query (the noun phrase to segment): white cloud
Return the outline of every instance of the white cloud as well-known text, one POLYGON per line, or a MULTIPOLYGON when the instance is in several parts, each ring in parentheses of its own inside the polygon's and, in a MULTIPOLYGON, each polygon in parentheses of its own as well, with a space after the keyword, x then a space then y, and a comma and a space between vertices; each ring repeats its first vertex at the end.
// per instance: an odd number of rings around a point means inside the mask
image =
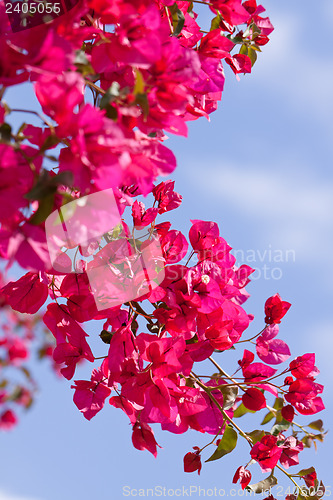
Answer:
POLYGON ((24 497, 2 491, 0 491, 0 500, 35 500, 31 498, 33 497, 28 497, 24 496, 24 497))
MULTIPOLYGON (((259 63, 254 67, 255 82, 252 83, 256 85, 264 85, 277 90, 279 94, 283 93, 286 100, 286 106, 292 106, 302 113, 309 113, 318 119, 324 119, 330 126, 333 107, 331 95, 333 78, 333 60, 325 42, 325 35, 322 36, 322 40, 316 43, 313 33, 309 34, 305 32, 306 23, 300 11, 298 16, 290 12, 286 13, 280 7, 276 9, 269 9, 269 14, 275 27, 269 44, 263 48, 259 63)), ((330 33, 333 13, 332 1, 329 6, 328 2, 322 5, 324 24, 321 28, 322 33, 330 33)))
POLYGON ((331 261, 331 249, 333 245, 333 180, 318 180, 314 174, 304 169, 290 169, 265 165, 261 168, 255 165, 247 165, 246 168, 224 163, 222 169, 217 165, 206 172, 203 178, 201 169, 194 169, 191 179, 201 190, 221 204, 226 205, 245 219, 256 220, 261 226, 257 236, 258 244, 264 244, 269 240, 275 248, 287 249, 294 249, 297 255, 297 260, 302 261, 308 264, 315 258, 321 258, 327 267, 331 261))
POLYGON ((333 344, 332 331, 332 322, 323 322, 317 321, 316 323, 308 325, 307 329, 303 330, 302 341, 303 352, 315 352, 316 356, 316 364, 320 370, 321 375, 318 379, 318 383, 323 383, 325 387, 323 397, 324 403, 328 403, 328 397, 333 395, 333 385, 327 382, 332 378, 332 348, 333 344))

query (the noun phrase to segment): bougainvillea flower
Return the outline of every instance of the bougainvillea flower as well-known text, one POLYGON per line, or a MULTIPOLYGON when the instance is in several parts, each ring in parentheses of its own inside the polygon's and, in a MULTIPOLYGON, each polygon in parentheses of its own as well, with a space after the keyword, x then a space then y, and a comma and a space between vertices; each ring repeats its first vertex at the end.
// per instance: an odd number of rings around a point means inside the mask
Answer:
POLYGON ((194 452, 189 452, 185 455, 183 460, 184 462, 184 471, 187 472, 191 472, 198 471, 199 476, 202 466, 201 461, 200 450, 197 446, 192 448, 198 450, 194 452))
POLYGON ((159 446, 156 441, 153 432, 151 428, 148 424, 144 423, 135 423, 133 427, 132 440, 133 445, 136 449, 141 450, 146 449, 156 457, 157 455, 157 446, 159 446))
POLYGON ((59 123, 65 122, 71 119, 75 106, 81 104, 83 100, 84 81, 81 75, 77 73, 68 72, 60 75, 44 75, 38 78, 37 82, 35 84, 35 90, 36 96, 40 103, 45 114, 50 116, 59 123))
POLYGON ((258 462, 263 472, 268 472, 272 470, 276 465, 280 457, 282 452, 282 448, 277 445, 277 438, 272 435, 266 435, 252 447, 250 454, 252 458, 258 462))
POLYGON ((289 422, 292 422, 294 418, 295 413, 294 409, 292 405, 285 405, 281 410, 281 414, 284 419, 289 422))
POLYGON ((317 474, 315 470, 314 471, 307 474, 301 477, 303 478, 305 482, 307 487, 314 487, 316 483, 317 479, 317 474))
POLYGON ((280 462, 284 468, 288 468, 291 466, 299 464, 299 459, 298 454, 302 451, 304 446, 302 442, 298 441, 294 436, 289 436, 284 442, 281 446, 282 448, 282 452, 280 458, 280 462))
POLYGON ((184 258, 187 253, 188 249, 188 243, 184 235, 180 231, 174 230, 170 230, 165 236, 160 239, 161 247, 163 252, 163 256, 167 264, 174 264, 180 261, 184 258))
POLYGON ((255 356, 252 352, 246 349, 244 351, 242 360, 239 360, 238 363, 239 364, 241 368, 245 368, 245 367, 250 365, 253 361, 255 356))
POLYGON ((231 25, 235 25, 239 24, 246 23, 250 16, 246 9, 243 6, 241 0, 212 0, 212 4, 213 8, 221 12, 222 15, 226 22, 231 25))
POLYGON ((72 378, 75 372, 76 364, 83 359, 93 362, 94 357, 86 340, 87 335, 77 322, 71 316, 66 306, 52 303, 48 306, 43 318, 44 323, 50 330, 56 339, 57 345, 53 353, 54 360, 59 364, 65 363, 65 367, 61 369, 61 372, 68 380, 72 378))
POLYGON ((75 381, 75 385, 71 386, 75 391, 73 398, 74 403, 83 414, 86 419, 89 420, 93 417, 103 408, 105 400, 110 394, 111 390, 105 382, 105 378, 101 369, 97 370, 96 369, 92 371, 91 381, 81 380, 75 381))
POLYGON ((27 345, 23 340, 16 336, 9 339, 7 345, 8 353, 8 357, 10 361, 13 365, 17 364, 21 364, 22 360, 26 360, 29 356, 29 350, 27 345))
POLYGON ((288 359, 291 355, 290 350, 287 344, 283 340, 279 339, 270 339, 266 340, 264 334, 260 336, 256 339, 256 351, 259 358, 266 363, 275 365, 282 363, 288 359))
POLYGON ((251 59, 247 55, 241 54, 236 54, 232 56, 230 56, 225 58, 226 63, 230 66, 233 72, 237 75, 240 73, 251 73, 252 67, 251 59))
POLYGON ((48 296, 48 287, 45 282, 41 280, 38 274, 29 272, 15 282, 10 282, 0 290, 0 292, 5 298, 7 303, 15 310, 24 313, 35 314, 46 301, 48 296))
POLYGON ((15 414, 12 410, 9 409, 0 414, 0 429, 5 430, 11 430, 17 423, 17 418, 15 414))
POLYGON ((264 395, 259 389, 253 388, 248 388, 242 397, 242 401, 245 407, 250 410, 254 411, 258 411, 261 409, 266 407, 266 399, 264 395))
POLYGON ((158 203, 158 213, 161 214, 168 211, 175 209, 180 206, 182 200, 182 196, 178 193, 174 191, 174 186, 175 182, 170 180, 162 182, 153 188, 152 192, 155 198, 158 203))
POLYGON ((289 366, 292 374, 295 378, 306 378, 304 377, 310 378, 310 374, 312 373, 315 368, 315 353, 308 353, 301 356, 299 356, 290 362, 289 366))
POLYGON ((200 52, 206 56, 211 57, 222 59, 230 55, 230 51, 234 48, 234 44, 231 40, 224 36, 223 37, 223 33, 220 29, 216 29, 211 31, 201 39, 200 47, 199 48, 200 52))
POLYGON ((242 466, 240 466, 236 471, 233 478, 232 483, 237 483, 240 479, 240 484, 243 490, 247 487, 250 482, 252 477, 252 475, 250 471, 242 466))
POLYGON ((252 363, 243 368, 243 374, 245 378, 245 381, 258 382, 274 376, 277 370, 273 368, 262 363, 252 363))
POLYGON ((132 206, 132 214, 134 226, 139 229, 147 226, 153 222, 157 216, 158 210, 157 208, 148 208, 146 211, 143 203, 136 200, 132 206))
MULTIPOLYGON (((13 147, 7 144, 0 144, 0 200, 1 206, 0 221, 4 222, 12 219, 13 216, 19 209, 28 206, 28 201, 24 196, 29 192, 33 185, 34 179, 32 168, 26 160, 24 155, 26 150, 27 155, 35 153, 37 152, 31 148, 27 149, 23 148, 22 152, 15 151, 13 147)), ((39 168, 39 162, 35 165, 39 168)))
POLYGON ((291 304, 287 302, 282 300, 278 293, 266 300, 265 305, 265 323, 267 324, 280 323, 282 319, 287 312, 291 306, 291 304))

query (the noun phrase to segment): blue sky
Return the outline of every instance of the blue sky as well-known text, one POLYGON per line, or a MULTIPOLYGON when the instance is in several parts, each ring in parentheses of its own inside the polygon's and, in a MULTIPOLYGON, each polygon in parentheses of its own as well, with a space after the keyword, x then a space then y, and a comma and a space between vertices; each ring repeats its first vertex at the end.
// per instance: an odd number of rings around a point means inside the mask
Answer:
MULTIPOLYGON (((264 47, 252 74, 237 81, 229 70, 222 104, 208 123, 204 119, 190 124, 188 139, 170 138, 166 144, 174 150, 178 159, 178 168, 174 176, 177 190, 184 195, 184 203, 173 215, 174 226, 188 232, 190 219, 214 220, 220 224, 221 233, 245 263, 257 268, 256 278, 247 290, 252 294, 245 308, 256 316, 250 332, 256 333, 262 326, 264 301, 276 292, 293 304, 280 329, 280 337, 290 345, 293 357, 306 352, 316 352, 317 365, 321 371, 318 381, 326 385, 323 395, 327 410, 311 419, 323 418, 326 429, 332 428, 332 313, 333 177, 331 169, 333 142, 332 102, 333 70, 330 35, 333 18, 333 5, 331 0, 317 2, 265 0, 264 4, 276 29, 268 46, 264 47)), ((181 487, 224 488, 228 497, 233 471, 247 461, 248 450, 241 442, 238 451, 217 462, 205 464, 200 476, 183 473, 182 457, 194 445, 202 445, 209 440, 192 432, 180 437, 156 430, 157 441, 163 446, 155 460, 148 452, 139 452, 132 447, 130 426, 123 413, 108 407, 88 423, 73 405, 69 381, 57 380, 44 364, 35 363, 34 369, 40 384, 40 392, 35 405, 21 420, 21 424, 13 433, 1 434, 0 479, 0 500, 119 500, 124 498, 122 487, 140 488, 165 487, 172 490, 181 487)), ((330 486, 332 437, 330 432, 316 454, 313 449, 301 453, 301 468, 315 465, 325 484, 330 486)), ((248 431, 258 421, 241 419, 239 423, 248 431)), ((264 477, 256 465, 251 470, 256 481, 264 477)), ((13 93, 13 99, 25 101, 26 95, 13 93)), ((282 479, 281 484, 287 488, 290 484, 282 479)), ((202 498, 197 493, 190 498, 202 498)))

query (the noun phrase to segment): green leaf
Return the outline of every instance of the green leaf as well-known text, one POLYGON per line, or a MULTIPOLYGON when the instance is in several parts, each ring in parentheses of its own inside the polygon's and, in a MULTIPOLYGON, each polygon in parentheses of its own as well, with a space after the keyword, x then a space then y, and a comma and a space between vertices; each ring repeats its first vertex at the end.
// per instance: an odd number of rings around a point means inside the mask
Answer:
POLYGON ((243 43, 243 38, 240 36, 236 36, 232 37, 229 35, 227 35, 227 39, 228 38, 235 44, 239 44, 243 43))
POLYGON ((106 344, 110 344, 112 336, 111 332, 107 332, 109 331, 103 329, 99 335, 102 341, 106 344))
POLYGON ((284 401, 283 398, 276 398, 273 406, 274 409, 278 410, 282 409, 283 405, 284 405, 284 401))
POLYGON ((60 140, 54 135, 52 134, 48 136, 44 142, 40 150, 42 152, 40 153, 44 153, 47 150, 52 148, 58 144, 59 144, 60 140))
POLYGON ((47 196, 56 192, 58 185, 72 186, 73 182, 73 173, 69 171, 65 171, 60 173, 53 177, 50 176, 50 172, 46 170, 43 170, 40 175, 36 183, 30 191, 24 196, 29 200, 43 200, 47 196))
POLYGON ((280 433, 289 429, 291 423, 283 419, 281 423, 276 423, 272 428, 270 432, 272 435, 276 436, 280 433))
POLYGON ((261 425, 264 425, 269 422, 274 418, 274 413, 270 412, 268 412, 265 416, 261 423, 261 425))
POLYGON ((315 472, 315 468, 314 467, 310 467, 310 468, 300 470, 297 474, 296 472, 296 474, 302 477, 304 476, 312 473, 315 472))
POLYGON ((247 54, 251 60, 252 66, 252 68, 257 59, 257 53, 255 49, 251 47, 248 47, 248 54, 247 54))
POLYGON ((192 1, 188 3, 188 7, 187 11, 192 18, 195 19, 195 16, 193 12, 192 13, 193 9, 193 3, 192 1))
POLYGON ((8 142, 12 139, 11 138, 12 129, 10 125, 6 123, 3 123, 0 127, 0 140, 3 141, 8 142))
POLYGON ((146 119, 149 113, 149 107, 148 98, 146 93, 140 93, 142 94, 137 94, 136 97, 135 104, 138 104, 142 108, 144 116, 146 119))
POLYGON ((119 239, 120 235, 121 235, 123 230, 123 226, 122 223, 118 223, 113 229, 113 230, 108 233, 111 237, 113 239, 119 239))
POLYGON ((238 436, 237 432, 230 426, 227 424, 221 440, 217 448, 213 454, 206 462, 213 461, 219 459, 233 451, 234 448, 236 447, 238 436))
POLYGON ((236 386, 228 386, 220 389, 220 391, 223 395, 223 409, 226 410, 230 409, 234 404, 238 394, 238 387, 236 386))
POLYGON ((31 218, 30 217, 29 223, 34 225, 38 225, 44 222, 51 213, 53 209, 54 203, 55 193, 52 193, 47 196, 41 200, 39 201, 39 205, 37 210, 31 218))
POLYGON ((210 31, 215 30, 213 29, 218 29, 221 21, 221 16, 218 14, 217 16, 213 18, 211 22, 210 31))
POLYGON ((240 49, 239 53, 244 55, 248 55, 248 46, 245 44, 243 44, 240 49))
POLYGON ((2 389, 6 387, 7 387, 8 383, 8 380, 4 379, 0 382, 0 389, 2 389))
POLYGON ((324 438, 327 433, 327 432, 325 433, 317 434, 313 436, 313 438, 321 442, 325 441, 324 440, 324 438))
POLYGON ((310 448, 312 446, 313 442, 313 438, 308 435, 307 435, 303 437, 301 441, 302 441, 302 442, 306 448, 310 448))
POLYGON ((172 15, 173 23, 174 30, 172 36, 176 37, 179 36, 184 26, 185 22, 185 17, 183 13, 179 8, 177 4, 176 3, 170 7, 169 8, 170 11, 172 15))
POLYGON ((21 366, 20 369, 25 376, 29 381, 32 381, 33 380, 30 372, 28 368, 21 366))
POLYGON ((258 52, 262 52, 261 48, 260 47, 260 46, 253 44, 251 44, 251 48, 256 51, 258 52))
POLYGON ((309 424, 308 423, 308 427, 310 427, 312 429, 320 431, 323 431, 323 421, 319 419, 319 420, 314 421, 309 424))
POLYGON ((233 418, 239 418, 246 414, 247 413, 255 413, 255 411, 250 410, 246 408, 243 404, 244 403, 241 403, 234 412, 233 418))
POLYGON ((252 28, 252 33, 253 37, 257 35, 260 35, 261 33, 261 29, 254 23, 253 22, 251 26, 252 28))
POLYGON ((302 492, 299 492, 297 498, 297 500, 304 500, 308 498, 307 496, 304 496, 300 493, 302 492))
POLYGON ((18 136, 23 133, 23 132, 27 125, 27 123, 23 122, 25 123, 22 123, 17 132, 17 136, 18 136))
POLYGON ((262 438, 265 434, 265 431, 261 430, 254 430, 249 433, 245 433, 252 439, 253 443, 254 444, 255 444, 262 439, 262 438))
POLYGON ((94 74, 94 70, 89 62, 85 53, 83 50, 77 50, 75 58, 74 63, 77 69, 83 76, 90 75, 94 74))
POLYGON ((143 76, 141 72, 137 69, 135 69, 136 77, 136 81, 133 92, 134 92, 135 95, 144 93, 144 90, 145 86, 143 76))
POLYGON ((132 320, 131 325, 130 327, 133 334, 136 335, 139 325, 137 321, 138 320, 132 320))
POLYGON ((120 84, 117 82, 113 82, 111 86, 107 89, 101 100, 99 104, 100 109, 105 109, 110 102, 113 102, 120 94, 120 84))
POLYGON ((252 24, 250 24, 246 29, 243 34, 243 37, 246 38, 247 38, 252 35, 252 24))
POLYGON ((193 337, 185 341, 186 345, 189 345, 198 343, 198 339, 197 335, 194 335, 193 337))
POLYGON ((108 104, 103 108, 106 112, 106 117, 114 121, 117 121, 118 117, 118 112, 116 108, 112 105, 108 104))
POLYGON ((249 485, 245 488, 248 490, 258 494, 270 489, 271 487, 276 485, 277 484, 277 480, 274 476, 272 472, 271 475, 259 482, 251 485, 249 485))
POLYGON ((89 63, 86 54, 83 50, 77 50, 75 54, 74 64, 77 65, 88 65, 89 63))

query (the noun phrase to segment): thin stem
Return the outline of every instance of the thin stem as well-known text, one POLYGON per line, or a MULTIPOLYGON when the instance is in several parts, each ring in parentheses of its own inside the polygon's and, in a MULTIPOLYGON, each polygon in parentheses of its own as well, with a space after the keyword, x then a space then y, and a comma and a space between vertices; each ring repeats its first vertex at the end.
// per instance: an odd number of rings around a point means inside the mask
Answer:
POLYGON ((10 108, 10 111, 13 112, 17 112, 28 113, 33 114, 38 117, 51 129, 52 133, 54 133, 54 126, 45 118, 40 114, 37 112, 32 110, 28 110, 16 108, 14 109, 10 108))
POLYGON ((209 359, 220 372, 221 373, 225 376, 226 376, 225 372, 223 370, 215 360, 210 356, 208 359, 209 359))
POLYGON ((195 253, 196 252, 192 251, 185 265, 185 267, 186 267, 191 259, 195 253))
POLYGON ((195 3, 207 5, 209 6, 213 6, 213 4, 211 4, 211 3, 199 0, 183 0, 186 1, 195 3))
POLYGON ((290 370, 291 372, 290 368, 287 368, 279 374, 273 376, 267 379, 266 381, 270 382, 270 381, 283 375, 289 372, 290 370))
POLYGON ((197 378, 193 372, 192 373, 196 380, 196 383, 206 392, 209 397, 217 407, 226 420, 228 420, 230 424, 234 427, 243 438, 245 438, 251 447, 252 449, 253 444, 252 439, 248 436, 246 434, 227 414, 223 409, 219 403, 208 388, 201 382, 197 378))
POLYGON ((244 391, 244 390, 240 384, 238 383, 223 370, 214 359, 211 356, 208 358, 220 372, 222 374, 227 378, 232 381, 234 385, 238 386, 240 389, 244 391))
POLYGON ((106 91, 105 91, 101 88, 92 82, 86 79, 85 80, 85 84, 94 89, 103 95, 107 94, 106 93, 106 91))
POLYGON ((235 345, 237 344, 251 341, 257 337, 261 334, 262 334, 265 329, 266 329, 267 325, 265 325, 265 327, 258 333, 254 336, 249 339, 247 339, 241 340, 235 343, 235 345))
POLYGON ((174 30, 169 16, 169 12, 167 7, 165 5, 165 10, 169 25, 171 34, 173 34, 174 30))
POLYGON ((221 433, 222 429, 224 425, 224 423, 223 423, 220 428, 218 432, 211 441, 201 448, 199 452, 200 453, 206 448, 215 442, 215 441, 221 433))
POLYGON ((152 316, 147 315, 143 309, 136 302, 136 309, 133 305, 131 301, 129 301, 128 304, 133 311, 134 312, 144 317, 151 323, 152 323, 152 316))
POLYGON ((297 488, 302 495, 302 489, 291 476, 289 473, 284 470, 281 466, 277 465, 275 466, 288 477, 294 484, 297 488))
POLYGON ((291 425, 295 425, 301 429, 304 433, 308 435, 312 434, 313 433, 309 433, 304 427, 299 424, 295 422, 292 422, 291 425))

